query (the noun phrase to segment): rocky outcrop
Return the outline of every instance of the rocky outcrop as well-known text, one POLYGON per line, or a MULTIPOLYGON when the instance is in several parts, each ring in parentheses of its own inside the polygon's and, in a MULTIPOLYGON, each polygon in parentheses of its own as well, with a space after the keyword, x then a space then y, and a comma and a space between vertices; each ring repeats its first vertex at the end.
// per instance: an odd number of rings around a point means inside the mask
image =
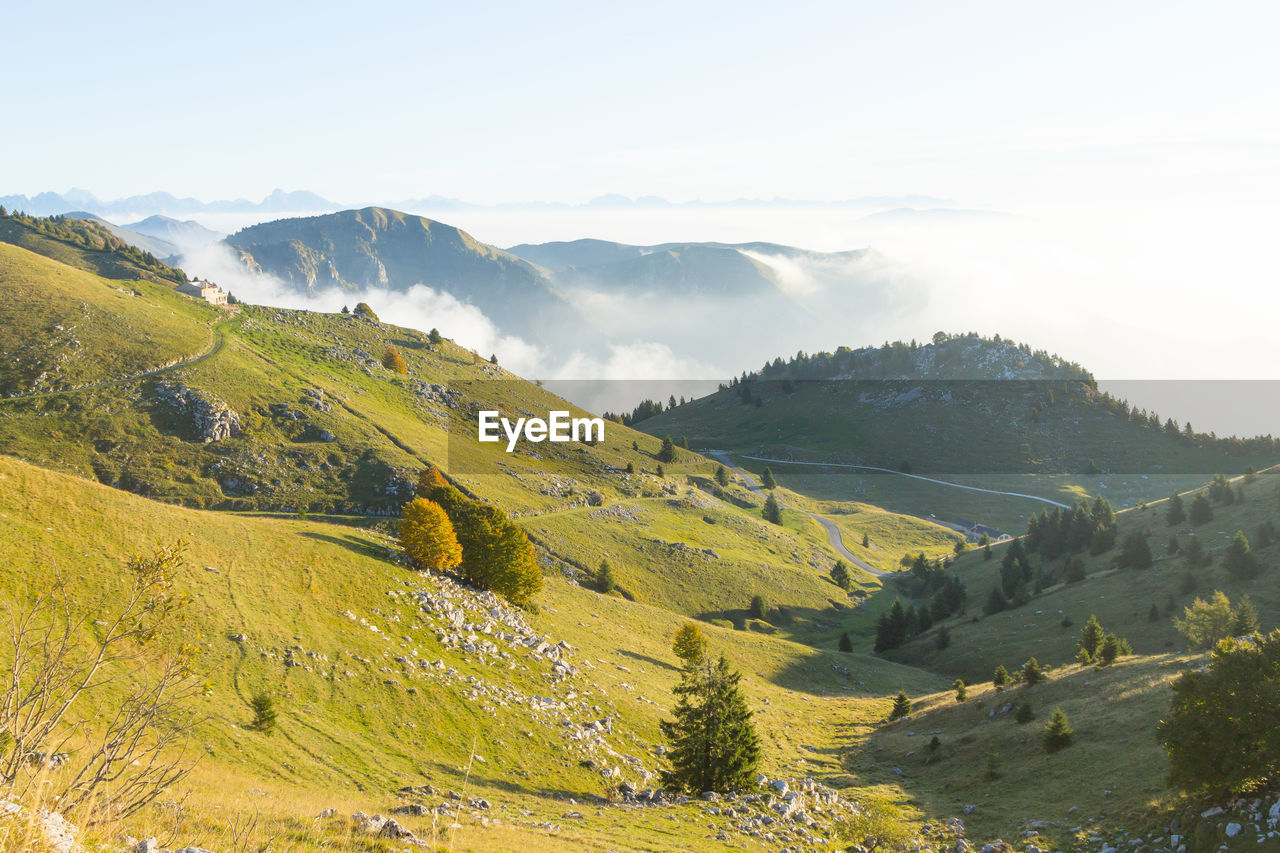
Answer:
POLYGON ((168 406, 181 416, 188 419, 194 433, 207 443, 240 435, 242 430, 240 418, 227 404, 198 389, 191 388, 180 383, 160 382, 155 385, 155 393, 160 402, 168 406))

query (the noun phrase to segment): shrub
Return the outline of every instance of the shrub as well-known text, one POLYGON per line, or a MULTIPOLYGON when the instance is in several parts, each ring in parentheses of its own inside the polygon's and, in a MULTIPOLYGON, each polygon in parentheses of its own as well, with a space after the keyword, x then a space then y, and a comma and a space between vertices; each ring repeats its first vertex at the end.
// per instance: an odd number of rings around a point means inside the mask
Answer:
POLYGON ((1054 753, 1070 745, 1074 735, 1065 712, 1059 706, 1053 712, 1043 734, 1043 745, 1046 752, 1054 753))
POLYGON ((371 307, 366 302, 358 302, 352 313, 354 316, 361 317, 368 319, 374 322, 379 322, 379 319, 371 307))

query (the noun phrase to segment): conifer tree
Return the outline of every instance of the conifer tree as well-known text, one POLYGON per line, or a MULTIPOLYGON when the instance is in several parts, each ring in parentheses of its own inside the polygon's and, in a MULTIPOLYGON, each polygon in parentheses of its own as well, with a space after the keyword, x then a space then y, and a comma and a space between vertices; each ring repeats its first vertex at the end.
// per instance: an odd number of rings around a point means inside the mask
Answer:
POLYGON ((1150 568, 1153 560, 1149 542, 1146 536, 1142 532, 1136 531, 1129 535, 1126 539, 1121 553, 1118 562, 1121 567, 1140 569, 1150 568))
POLYGON ((748 610, 751 617, 760 620, 766 620, 768 608, 763 596, 757 594, 751 598, 748 610))
POLYGON ((715 664, 707 657, 700 666, 690 667, 674 691, 677 697, 673 720, 660 723, 661 731, 670 743, 669 758, 672 769, 662 772, 663 785, 669 789, 695 794, 707 791, 726 793, 741 791, 754 787, 757 767, 760 759, 760 742, 739 684, 741 674, 731 669, 722 654, 715 664))
POLYGON ((1085 651, 1091 660, 1096 657, 1105 637, 1105 633, 1096 616, 1091 614, 1081 633, 1078 643, 1078 649, 1085 651))
POLYGON ((766 467, 762 473, 761 478, 762 487, 771 491, 777 488, 777 483, 770 468, 766 467))
POLYGON ((838 647, 840 652, 853 652, 853 642, 851 637, 848 632, 843 632, 839 639, 838 647))
POLYGON ((1024 700, 1019 706, 1015 714, 1015 721, 1020 724, 1028 723, 1035 719, 1035 715, 1031 704, 1024 700))
POLYGON ((250 703, 254 718, 250 725, 253 729, 268 735, 272 733, 276 727, 278 714, 274 706, 274 699, 263 690, 253 695, 250 703))
POLYGON ((729 478, 728 473, 724 465, 720 464, 716 468, 714 476, 715 482, 722 487, 727 487, 729 483, 729 478))
POLYGON ((428 341, 433 345, 439 345, 444 340, 438 329, 433 327, 428 334, 428 341))
POLYGON ((676 462, 676 451, 674 443, 669 435, 663 438, 661 447, 656 457, 658 461, 666 464, 670 464, 676 462))
POLYGON ((602 593, 607 594, 612 592, 616 588, 616 583, 611 564, 607 558, 602 559, 597 572, 596 581, 597 589, 602 593))
POLYGON ((1023 683, 1028 686, 1033 686, 1046 680, 1046 677, 1035 656, 1029 658, 1022 668, 1023 683))
POLYGON ((1045 752, 1054 753, 1070 745, 1074 735, 1065 712, 1058 706, 1054 711, 1044 731, 1043 738, 1045 752))
POLYGON ((1175 526, 1183 523, 1186 519, 1186 513, 1181 496, 1175 491, 1169 499, 1166 511, 1166 521, 1169 526, 1175 526))
POLYGON ((1245 595, 1232 611, 1231 635, 1237 637, 1253 635, 1260 632, 1260 622, 1258 612, 1250 596, 1245 595))
POLYGON ((1212 520, 1214 516, 1213 508, 1211 503, 1204 493, 1200 493, 1193 499, 1189 514, 1189 521, 1194 526, 1199 526, 1212 520))
POLYGON ((955 691, 956 702, 961 703, 967 701, 967 686, 962 679, 957 678, 954 682, 952 686, 955 691))
POLYGON ((778 525, 782 525, 782 516, 780 507, 774 495, 771 492, 767 497, 762 512, 763 518, 771 523, 778 525))
POLYGON ((998 665, 993 674, 992 684, 998 690, 1003 690, 1006 685, 1010 682, 1010 677, 1004 665, 998 665))
POLYGON ((910 715, 912 708, 912 704, 909 698, 905 692, 900 692, 895 698, 889 717, 890 721, 901 719, 910 715))
POLYGON ((865 531, 862 536, 861 544, 863 548, 870 548, 870 543, 869 536, 865 531))
POLYGON ((1259 566, 1256 556, 1251 553, 1250 545, 1243 531, 1237 530, 1229 545, 1223 561, 1223 566, 1233 577, 1246 580, 1251 579, 1259 573, 1259 566))
POLYGON ((830 574, 832 579, 838 587, 847 592, 851 588, 852 579, 845 563, 841 560, 837 560, 830 574))

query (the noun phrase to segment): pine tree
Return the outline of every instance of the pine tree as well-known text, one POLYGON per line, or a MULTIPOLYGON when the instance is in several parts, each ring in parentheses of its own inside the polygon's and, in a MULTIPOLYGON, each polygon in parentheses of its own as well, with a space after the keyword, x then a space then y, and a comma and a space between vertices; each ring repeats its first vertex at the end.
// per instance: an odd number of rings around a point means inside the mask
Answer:
POLYGON ((344 304, 341 309, 341 314, 346 315, 350 315, 350 310, 347 305, 344 304))
POLYGON ((1160 609, 1157 604, 1153 602, 1150 607, 1148 613, 1148 622, 1154 623, 1160 621, 1161 617, 1160 609))
POLYGON ((1169 526, 1175 526, 1183 523, 1186 519, 1186 513, 1181 496, 1175 491, 1168 500, 1168 506, 1166 512, 1166 521, 1169 526))
POLYGON ((863 548, 870 548, 870 543, 869 536, 865 531, 862 536, 861 544, 863 548))
POLYGON ((455 568, 462 562, 463 552, 452 523, 446 512, 438 503, 419 497, 405 505, 399 531, 402 545, 407 555, 421 568, 443 571, 455 568))
POLYGON ((608 559, 602 559, 597 572, 596 581, 597 590, 605 594, 611 593, 615 588, 616 584, 611 564, 608 559))
POLYGON ((851 588, 852 579, 845 563, 841 560, 837 560, 830 574, 832 579, 838 587, 847 592, 851 588))
POLYGON ((912 704, 909 698, 905 692, 900 692, 895 698, 894 703, 890 711, 889 720, 894 721, 911 715, 912 704))
POLYGON ((936 649, 940 651, 947 649, 950 645, 951 641, 951 635, 949 630, 946 626, 942 626, 939 630, 936 638, 935 645, 936 649))
POLYGON ((689 667, 695 666, 701 663, 706 655, 708 643, 698 625, 693 622, 686 622, 674 635, 672 648, 675 654, 689 667))
POLYGON ((1010 678, 1006 668, 1002 665, 998 665, 993 674, 992 684, 998 690, 1003 690, 1006 685, 1010 682, 1010 678))
POLYGON ((782 525, 782 516, 780 507, 773 493, 769 493, 766 499, 762 512, 763 518, 773 524, 778 525, 782 525))
MULTIPOLYGON (((690 449, 689 448, 689 444, 687 436, 682 436, 680 440, 680 447, 686 450, 690 449)), ((672 407, 674 409, 674 401, 672 407)))
POLYGON ((961 703, 967 701, 967 686, 963 680, 957 678, 953 683, 952 687, 955 691, 956 702, 961 703))
POLYGON ((676 462, 676 448, 670 436, 667 436, 663 439, 661 447, 656 457, 658 461, 666 464, 670 464, 676 462))
POLYGON ((1143 569, 1148 568, 1152 565, 1153 558, 1149 542, 1146 536, 1141 532, 1135 531, 1127 537, 1117 563, 1122 567, 1127 568, 1143 569))
POLYGON ((661 731, 670 743, 669 758, 672 768, 662 773, 663 784, 669 789, 695 794, 707 791, 727 793, 747 790, 756 784, 756 771, 760 758, 760 742, 739 684, 741 674, 731 670, 723 654, 715 664, 706 658, 702 666, 689 668, 674 692, 677 697, 673 720, 660 723, 661 731))
POLYGON ((1107 633, 1099 649, 1096 659, 1099 666, 1106 666, 1111 664, 1120 656, 1132 653, 1132 649, 1127 641, 1112 633, 1107 633))
POLYGON ((766 467, 762 473, 761 478, 762 487, 768 490, 774 490, 778 485, 770 468, 766 467))
POLYGON ((1256 556, 1251 553, 1250 545, 1243 531, 1237 530, 1228 548, 1223 561, 1223 566, 1233 577, 1246 580, 1251 579, 1259 573, 1259 566, 1256 556))
POLYGON ((624 471, 628 474, 635 474, 635 467, 633 462, 629 461, 628 462, 624 471))
POLYGON ((1024 701, 1019 706, 1015 714, 1015 721, 1020 724, 1028 723, 1035 719, 1035 715, 1032 707, 1029 702, 1024 701))
POLYGON ((1247 636, 1260 633, 1260 622, 1258 612, 1250 597, 1246 594, 1232 611, 1231 635, 1236 637, 1247 636))
POLYGON ((985 615, 993 615, 1007 609, 1009 605, 1007 600, 999 587, 993 587, 984 608, 985 615))
POLYGON ((1091 659, 1096 657, 1105 637, 1105 633, 1096 616, 1091 614, 1081 633, 1078 643, 1078 649, 1085 651, 1091 659))
POLYGON ((1034 656, 1029 658, 1022 668, 1022 679, 1024 684, 1031 686, 1041 683, 1047 678, 1037 660, 1034 656))
POLYGON ((498 365, 498 358, 495 353, 492 353, 489 359, 490 364, 494 365, 498 365))
POLYGON ((1214 514, 1213 508, 1211 503, 1204 493, 1198 493, 1192 502, 1189 517, 1190 523, 1194 526, 1199 526, 1213 520, 1214 514))
POLYGON ((264 691, 260 691, 251 698, 250 705, 255 717, 249 727, 255 730, 270 735, 275 729, 277 722, 277 713, 274 706, 274 699, 264 691))
POLYGON ((853 642, 851 637, 848 632, 843 632, 839 639, 838 647, 840 652, 853 652, 853 642))
POLYGON ((1059 706, 1054 711, 1044 731, 1043 738, 1045 752, 1054 753, 1070 745, 1074 735, 1066 715, 1059 706))
POLYGON ((1172 556, 1176 556, 1181 550, 1176 534, 1172 534, 1170 539, 1166 546, 1166 554, 1172 556))
POLYGON ((428 334, 428 340, 431 345, 439 345, 444 340, 438 329, 433 327, 428 334))
POLYGON ((720 464, 716 468, 714 476, 715 482, 722 487, 727 487, 729 483, 729 476, 727 470, 724 465, 720 464))
POLYGON ((763 596, 757 594, 751 598, 748 610, 750 617, 760 620, 766 620, 768 608, 763 596))

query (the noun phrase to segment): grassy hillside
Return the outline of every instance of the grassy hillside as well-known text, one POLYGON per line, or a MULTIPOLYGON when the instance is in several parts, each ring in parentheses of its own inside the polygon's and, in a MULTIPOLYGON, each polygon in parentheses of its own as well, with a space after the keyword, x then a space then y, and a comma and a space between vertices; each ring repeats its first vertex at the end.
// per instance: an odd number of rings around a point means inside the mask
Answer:
MULTIPOLYGON (((171 507, 0 457, 0 584, 9 600, 23 601, 37 580, 64 577, 78 601, 110 603, 120 592, 121 560, 151 542, 183 534, 189 542, 178 589, 194 596, 188 634, 198 641, 211 692, 196 710, 211 717, 196 732, 203 755, 183 817, 175 825, 164 809, 144 812, 128 828, 136 835, 169 832, 177 839, 227 844, 226 820, 245 821, 248 810, 261 810, 260 840, 280 832, 283 849, 304 849, 342 837, 338 828, 310 820, 324 807, 387 813, 400 786, 430 784, 492 802, 483 815, 462 807, 454 842, 460 848, 590 849, 631 839, 656 816, 615 808, 578 808, 586 817, 565 822, 563 814, 605 792, 609 781, 579 762, 593 757, 599 767, 620 765, 628 778, 643 784, 643 773, 620 756, 635 755, 650 773, 658 764, 650 749, 679 673, 668 640, 681 620, 675 615, 618 597, 603 597, 553 578, 537 615, 491 614, 492 605, 444 582, 405 570, 391 559, 392 544, 375 529, 288 519, 251 518, 171 507), (466 652, 443 616, 451 606, 497 627, 492 639, 506 655, 466 652), (570 643, 563 657, 578 674, 554 677, 551 662, 497 636, 526 622, 533 635, 570 643), (282 714, 278 733, 270 737, 248 729, 248 697, 260 688, 272 691, 282 714), (603 716, 615 720, 613 733, 594 751, 566 737, 565 718, 580 724, 603 716), (532 696, 553 697, 548 713, 531 709, 532 696), (478 818, 502 822, 489 828, 478 818)), ((926 692, 942 685, 932 676, 862 656, 821 653, 765 635, 707 627, 711 643, 744 669, 746 689, 767 745, 766 773, 789 776, 810 775, 847 784, 838 755, 845 744, 868 733, 887 708, 883 696, 900 688, 926 692)), ((680 810, 645 830, 646 850, 686 849, 707 838, 695 812, 680 810)), ((431 819, 405 821, 423 837, 431 837, 431 819)))

